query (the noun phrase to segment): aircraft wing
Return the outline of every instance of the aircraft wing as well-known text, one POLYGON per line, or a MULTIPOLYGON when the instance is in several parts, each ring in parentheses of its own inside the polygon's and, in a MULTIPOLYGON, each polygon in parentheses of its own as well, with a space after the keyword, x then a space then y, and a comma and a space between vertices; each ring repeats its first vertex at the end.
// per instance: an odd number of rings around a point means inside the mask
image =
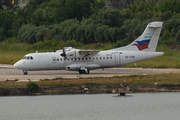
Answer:
POLYGON ((81 55, 86 55, 84 56, 90 55, 94 55, 100 52, 100 50, 80 50, 79 53, 81 55))

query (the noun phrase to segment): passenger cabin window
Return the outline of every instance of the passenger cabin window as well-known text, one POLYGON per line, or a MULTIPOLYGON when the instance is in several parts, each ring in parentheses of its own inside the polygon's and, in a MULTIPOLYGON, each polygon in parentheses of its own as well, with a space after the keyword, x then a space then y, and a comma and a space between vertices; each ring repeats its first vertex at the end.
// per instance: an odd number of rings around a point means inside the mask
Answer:
POLYGON ((89 57, 89 60, 91 60, 91 57, 89 57))
POLYGON ((112 57, 109 58, 112 59, 112 57))
POLYGON ((101 60, 101 57, 100 58, 101 60))
POLYGON ((106 58, 109 59, 109 57, 106 58))
POLYGON ((105 57, 102 58, 105 59, 105 57))
POLYGON ((98 57, 96 57, 96 60, 98 60, 98 57))
POLYGON ((84 60, 84 58, 81 59, 84 60))
POLYGON ((58 57, 57 60, 58 61, 59 61, 58 57))

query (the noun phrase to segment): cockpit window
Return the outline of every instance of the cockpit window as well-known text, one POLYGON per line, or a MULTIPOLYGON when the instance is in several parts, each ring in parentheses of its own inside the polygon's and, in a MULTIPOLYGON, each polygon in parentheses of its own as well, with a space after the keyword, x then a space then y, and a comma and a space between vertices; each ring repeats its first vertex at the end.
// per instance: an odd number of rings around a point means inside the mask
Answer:
POLYGON ((26 59, 26 56, 25 56, 21 59, 26 59))
POLYGON ((25 56, 21 59, 32 60, 33 60, 33 57, 31 56, 25 56))

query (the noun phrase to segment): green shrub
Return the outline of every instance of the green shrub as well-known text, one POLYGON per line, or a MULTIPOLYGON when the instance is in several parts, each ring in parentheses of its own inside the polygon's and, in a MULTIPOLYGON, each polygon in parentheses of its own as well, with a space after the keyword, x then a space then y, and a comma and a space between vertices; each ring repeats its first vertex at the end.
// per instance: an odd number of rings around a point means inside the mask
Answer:
POLYGON ((38 84, 37 84, 34 82, 29 82, 31 83, 27 83, 27 88, 31 90, 32 91, 37 91, 39 88, 38 84))

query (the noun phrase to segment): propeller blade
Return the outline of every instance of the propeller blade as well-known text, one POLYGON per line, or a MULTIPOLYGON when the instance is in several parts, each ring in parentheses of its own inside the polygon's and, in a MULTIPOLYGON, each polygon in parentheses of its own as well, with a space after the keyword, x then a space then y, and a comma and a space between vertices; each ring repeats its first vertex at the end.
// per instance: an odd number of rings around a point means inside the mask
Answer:
POLYGON ((64 57, 64 60, 67 59, 65 48, 63 46, 63 53, 61 53, 61 56, 64 57))

